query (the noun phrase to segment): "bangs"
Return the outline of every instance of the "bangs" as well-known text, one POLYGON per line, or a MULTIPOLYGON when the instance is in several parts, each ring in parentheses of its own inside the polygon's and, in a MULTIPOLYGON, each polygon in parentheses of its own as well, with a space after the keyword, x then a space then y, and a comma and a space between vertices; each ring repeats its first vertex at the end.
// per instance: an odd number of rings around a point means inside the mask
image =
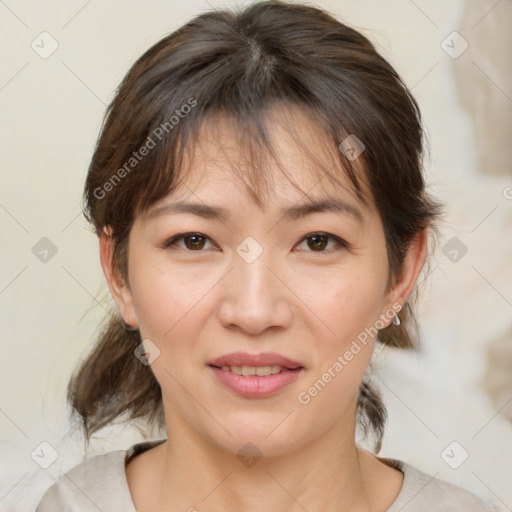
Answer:
MULTIPOLYGON (((219 111, 205 111, 196 105, 194 112, 185 117, 157 142, 158 146, 154 148, 154 159, 141 166, 141 177, 133 199, 137 205, 134 216, 143 215, 149 208, 172 192, 190 177, 198 151, 202 148, 205 140, 214 141, 216 149, 224 155, 223 162, 227 162, 234 177, 239 179, 252 202, 262 208, 275 189, 273 175, 277 169, 306 198, 315 188, 342 189, 357 197, 364 205, 372 200, 362 158, 351 162, 339 148, 340 140, 344 140, 349 134, 345 131, 333 131, 325 118, 319 118, 319 112, 308 106, 276 101, 272 105, 263 105, 260 111, 253 110, 246 113, 223 110, 219 111), (313 185, 304 189, 294 179, 295 171, 284 160, 275 142, 277 130, 286 136, 288 144, 293 148, 293 156, 307 161, 307 167, 313 179, 313 185), (239 158, 233 159, 230 153, 233 148, 239 158)), ((159 138, 163 121, 153 127, 148 137, 159 138)), ((175 111, 174 105, 170 110, 175 111)))

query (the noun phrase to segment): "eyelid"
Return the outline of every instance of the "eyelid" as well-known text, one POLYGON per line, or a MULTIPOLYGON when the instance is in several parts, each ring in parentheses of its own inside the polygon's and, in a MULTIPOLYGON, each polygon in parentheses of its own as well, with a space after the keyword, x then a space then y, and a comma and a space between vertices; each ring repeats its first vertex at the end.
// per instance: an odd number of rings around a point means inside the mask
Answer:
POLYGON ((321 254, 330 253, 337 250, 344 249, 348 249, 351 245, 343 239, 333 234, 327 232, 319 231, 312 231, 307 234, 299 241, 297 245, 300 245, 310 237, 314 235, 324 236, 329 239, 333 240, 337 243, 338 247, 332 248, 328 250, 320 251, 304 251, 307 252, 321 254))
MULTIPOLYGON (((186 232, 182 233, 179 233, 165 240, 162 245, 162 248, 167 249, 176 245, 180 241, 185 238, 193 236, 197 236, 202 237, 210 241, 214 246, 216 245, 211 238, 204 234, 199 232, 186 232)), ((194 251, 187 250, 187 252, 203 252, 202 250, 194 251)))

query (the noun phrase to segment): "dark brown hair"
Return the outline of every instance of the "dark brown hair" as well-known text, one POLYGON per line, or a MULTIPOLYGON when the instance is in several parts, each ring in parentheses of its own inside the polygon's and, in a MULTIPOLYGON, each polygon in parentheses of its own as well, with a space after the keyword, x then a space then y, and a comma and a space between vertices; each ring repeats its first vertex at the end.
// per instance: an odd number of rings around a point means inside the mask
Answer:
MULTIPOLYGON (((114 239, 114 267, 121 278, 127 280, 127 242, 135 217, 176 188, 185 150, 193 147, 205 122, 224 114, 232 120, 252 162, 251 171, 237 171, 247 182, 254 201, 261 205, 262 188, 269 182, 263 166, 254 163, 265 155, 276 157, 267 125, 268 115, 278 107, 299 109, 323 129, 325 139, 338 164, 334 168, 321 170, 324 177, 336 183, 343 172, 348 176, 362 201, 372 201, 381 217, 386 237, 390 287, 399 276, 408 246, 420 231, 432 225, 440 206, 427 195, 422 170, 423 134, 418 106, 398 74, 363 35, 319 8, 273 0, 255 3, 237 11, 212 11, 201 14, 150 48, 136 62, 121 83, 107 113, 89 169, 85 189, 85 214, 99 235, 107 227, 114 239), (342 143, 349 135, 364 144, 364 152, 356 159, 347 154, 342 143)), ((86 437, 118 418, 147 420, 149 424, 163 424, 161 390, 150 368, 133 355, 141 340, 139 332, 126 332, 116 317, 108 318, 95 347, 71 379, 67 394, 74 411, 81 417, 86 437)), ((366 435, 371 429, 376 438, 376 452, 380 450, 387 413, 377 390, 366 376, 361 385, 357 407, 358 423, 366 435)), ((382 328, 377 339, 385 345, 414 349, 414 320, 408 303, 400 313, 401 325, 382 328)))

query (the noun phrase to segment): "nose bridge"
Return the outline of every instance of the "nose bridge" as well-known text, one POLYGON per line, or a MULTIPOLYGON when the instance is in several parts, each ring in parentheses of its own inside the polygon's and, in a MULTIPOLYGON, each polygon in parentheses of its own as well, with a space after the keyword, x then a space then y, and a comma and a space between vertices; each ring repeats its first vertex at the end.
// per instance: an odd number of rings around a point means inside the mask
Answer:
POLYGON ((264 250, 262 246, 251 237, 249 237, 238 246, 236 251, 237 255, 234 262, 236 275, 239 276, 242 287, 249 296, 255 295, 259 295, 263 292, 269 292, 272 287, 268 281, 273 277, 269 270, 271 255, 269 250, 264 250))
POLYGON ((238 280, 237 293, 240 293, 246 300, 245 304, 254 307, 264 307, 266 302, 272 299, 271 296, 275 290, 275 283, 271 282, 275 279, 268 267, 271 266, 272 255, 270 250, 263 247, 253 236, 247 236, 239 245, 236 249, 236 255, 234 259, 234 267, 235 275, 238 280))
POLYGON ((236 249, 236 254, 233 254, 233 269, 230 273, 230 282, 227 287, 221 307, 221 321, 226 325, 237 325, 248 332, 255 334, 260 332, 271 326, 282 326, 289 322, 291 316, 287 299, 286 288, 270 269, 274 266, 274 258, 270 251, 265 248, 253 237, 247 237, 236 249))

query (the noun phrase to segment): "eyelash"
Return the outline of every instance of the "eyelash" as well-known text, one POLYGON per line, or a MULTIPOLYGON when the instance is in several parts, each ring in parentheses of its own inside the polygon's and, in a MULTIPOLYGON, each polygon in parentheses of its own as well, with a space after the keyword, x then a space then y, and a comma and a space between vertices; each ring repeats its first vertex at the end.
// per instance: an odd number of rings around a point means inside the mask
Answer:
MULTIPOLYGON (((305 252, 318 253, 330 253, 334 250, 335 251, 349 248, 349 244, 344 240, 332 234, 318 231, 309 233, 300 240, 298 245, 307 240, 315 235, 319 235, 335 241, 339 246, 333 249, 318 251, 309 250, 305 252)), ((199 232, 190 232, 186 233, 181 233, 174 236, 165 241, 162 248, 169 249, 174 246, 177 246, 177 243, 183 239, 194 236, 202 237, 211 241, 209 237, 199 232)), ((204 252, 203 248, 196 251, 183 248, 187 252, 204 252)))

